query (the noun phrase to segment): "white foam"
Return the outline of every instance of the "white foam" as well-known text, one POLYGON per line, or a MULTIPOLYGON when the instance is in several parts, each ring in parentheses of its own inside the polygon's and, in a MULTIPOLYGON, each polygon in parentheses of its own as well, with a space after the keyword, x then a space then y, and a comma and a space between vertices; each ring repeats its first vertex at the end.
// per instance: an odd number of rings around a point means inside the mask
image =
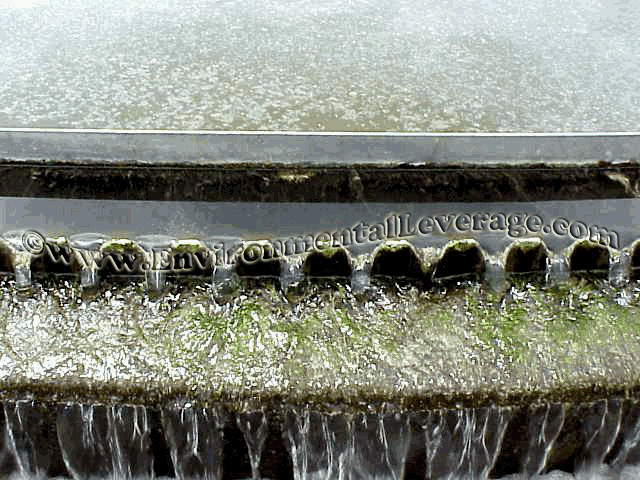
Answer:
POLYGON ((0 0, 0 8, 16 9, 31 8, 36 6, 40 6, 48 4, 50 0, 0 0))

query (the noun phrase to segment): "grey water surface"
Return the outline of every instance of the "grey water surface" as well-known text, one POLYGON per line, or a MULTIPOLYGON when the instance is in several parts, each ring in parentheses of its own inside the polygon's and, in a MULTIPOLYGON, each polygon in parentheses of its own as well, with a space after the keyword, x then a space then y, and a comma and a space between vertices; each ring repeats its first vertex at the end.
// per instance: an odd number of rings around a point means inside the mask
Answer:
POLYGON ((639 0, 569 0, 564 2, 491 0, 424 1, 420 0, 163 0, 143 2, 132 0, 1 0, 0 5, 0 127, 140 128, 145 129, 422 131, 638 131, 640 124, 640 43, 636 39, 640 27, 639 0))

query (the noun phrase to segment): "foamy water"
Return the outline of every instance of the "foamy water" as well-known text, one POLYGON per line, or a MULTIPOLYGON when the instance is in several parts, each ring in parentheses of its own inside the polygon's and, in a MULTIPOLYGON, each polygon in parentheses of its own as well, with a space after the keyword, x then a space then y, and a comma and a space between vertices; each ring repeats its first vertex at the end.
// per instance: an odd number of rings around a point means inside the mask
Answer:
POLYGON ((4 8, 5 9, 12 9, 33 8, 31 7, 46 5, 50 0, 0 0, 0 9, 4 8))
POLYGON ((3 46, 3 59, 0 63, 0 126, 23 126, 212 129, 443 131, 555 131, 640 130, 640 57, 638 0, 552 2, 533 0, 519 5, 507 0, 441 2, 414 0, 203 0, 138 2, 133 0, 103 2, 96 0, 2 0, 0 7, 0 41, 3 46))

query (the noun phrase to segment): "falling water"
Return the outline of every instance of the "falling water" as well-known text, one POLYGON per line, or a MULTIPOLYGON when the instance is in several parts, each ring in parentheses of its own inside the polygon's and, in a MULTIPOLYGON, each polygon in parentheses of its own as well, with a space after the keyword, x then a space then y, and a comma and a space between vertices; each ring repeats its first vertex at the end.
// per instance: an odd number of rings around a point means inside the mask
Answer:
POLYGON ((288 413, 286 429, 289 449, 293 462, 294 480, 367 479, 401 480, 403 476, 411 435, 408 415, 398 414, 359 414, 352 420, 345 416, 324 414, 304 409, 302 412, 292 411, 288 413))
POLYGON ((370 287, 371 277, 370 273, 372 265, 365 256, 356 260, 356 265, 351 274, 351 288, 354 294, 357 293, 361 293, 365 291, 370 287))
POLYGON ((618 399, 612 399, 610 400, 602 400, 593 405, 593 407, 583 418, 583 426, 587 441, 583 448, 583 452, 576 467, 576 476, 581 479, 591 479, 596 477, 596 474, 604 463, 605 458, 613 446, 617 438, 620 429, 622 417, 622 401, 618 399))
POLYGON ((426 449, 427 479, 468 480, 483 480, 487 478, 498 456, 504 435, 510 416, 510 409, 495 407, 486 408, 428 412, 423 421, 426 449))
POLYGON ((389 415, 382 415, 364 414, 356 417, 354 422, 353 445, 353 459, 351 471, 351 478, 355 480, 402 480, 411 434, 408 415, 395 414, 389 415))
POLYGON ((198 408, 189 404, 182 406, 172 406, 164 409, 162 413, 162 422, 167 440, 171 449, 171 455, 176 476, 180 480, 220 480, 222 476, 223 430, 224 422, 217 410, 213 409, 198 408))
POLYGON ((65 464, 70 473, 74 479, 107 478, 112 475, 113 469, 112 457, 108 443, 109 429, 107 417, 107 407, 103 406, 69 404, 60 407, 57 420, 57 433, 65 464))
POLYGON ((565 421, 565 407, 561 404, 547 404, 534 409, 530 414, 529 421, 529 446, 523 462, 523 473, 526 478, 539 475, 543 472, 547 464, 547 460, 557 438, 560 433, 565 421))
POLYGON ((567 259, 561 256, 553 257, 549 262, 549 267, 546 274, 546 279, 547 283, 552 285, 567 281, 570 275, 569 265, 568 264, 567 259))
POLYGON ((59 413, 57 423, 58 437, 65 465, 75 480, 95 478, 110 478, 114 480, 145 479, 153 478, 153 456, 150 443, 150 428, 148 414, 144 406, 94 406, 73 404, 64 406, 59 413))
POLYGON ((335 479, 342 480, 346 478, 350 457, 350 425, 346 416, 332 416, 310 411, 306 409, 301 412, 293 410, 288 413, 285 426, 290 454, 292 458, 294 480, 314 480, 335 479))
POLYGON ((304 275, 303 266, 300 261, 292 260, 283 262, 283 265, 280 280, 281 288, 285 291, 290 287, 300 282, 304 279, 304 275))
POLYGON ((36 479, 46 478, 47 470, 49 466, 49 452, 39 447, 44 443, 42 437, 42 426, 44 422, 42 416, 42 411, 34 407, 34 402, 27 400, 13 402, 9 401, 4 402, 4 408, 6 424, 6 433, 7 443, 16 461, 20 477, 36 479))
POLYGON ((620 429, 623 439, 620 449, 614 458, 612 464, 616 470, 621 470, 626 463, 634 464, 640 462, 640 403, 631 404, 627 414, 622 421, 620 429))
POLYGON ((487 285, 494 291, 499 291, 504 288, 506 277, 503 265, 499 262, 492 258, 488 257, 485 263, 485 270, 484 279, 487 285))
MULTIPOLYGON (((237 435, 242 435, 246 443, 254 480, 262 477, 259 470, 268 431, 281 428, 286 453, 272 449, 269 454, 290 455, 294 480, 399 480, 417 475, 428 480, 486 480, 491 477, 506 480, 633 480, 640 474, 640 404, 636 401, 612 398, 587 404, 540 404, 519 410, 507 407, 490 407, 405 413, 326 413, 307 407, 286 409, 283 424, 271 421, 263 410, 236 413, 237 435), (497 472, 506 466, 509 475, 500 477, 497 472), (573 473, 563 472, 557 468, 570 469, 573 473)), ((165 455, 151 439, 151 415, 145 407, 65 404, 53 409, 29 400, 4 402, 5 437, 0 444, 0 477, 9 474, 11 479, 42 480, 66 467, 66 475, 74 479, 142 480, 154 478, 154 456, 165 455), (49 433, 54 423, 60 452, 56 452, 49 433)), ((222 480, 224 460, 228 454, 223 429, 232 428, 220 409, 199 407, 186 403, 166 406, 154 424, 163 430, 177 479, 222 480)))
POLYGON ((108 411, 109 429, 110 433, 109 437, 113 455, 114 477, 120 480, 124 480, 133 478, 140 479, 153 477, 153 458, 150 447, 150 432, 148 415, 145 408, 140 406, 111 406, 108 411))
POLYGON ((628 252, 623 251, 619 253, 619 257, 612 262, 609 273, 609 280, 612 285, 619 288, 625 286, 629 281, 629 273, 631 266, 631 257, 628 252))
POLYGON ((259 467, 264 445, 268 432, 268 426, 267 417, 264 411, 256 411, 252 412, 239 413, 236 418, 237 425, 244 437, 248 450, 252 473, 252 479, 256 480, 260 478, 259 467))

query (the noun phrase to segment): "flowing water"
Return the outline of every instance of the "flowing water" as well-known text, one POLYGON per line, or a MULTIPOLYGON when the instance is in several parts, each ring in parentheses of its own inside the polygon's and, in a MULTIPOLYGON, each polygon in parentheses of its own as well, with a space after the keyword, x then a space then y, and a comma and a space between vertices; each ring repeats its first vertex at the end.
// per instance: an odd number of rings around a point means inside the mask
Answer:
POLYGON ((147 479, 153 477, 153 456, 151 452, 149 419, 145 408, 140 406, 98 406, 74 404, 61 407, 57 422, 58 439, 65 465, 74 479, 110 478, 126 480, 133 479, 147 479))
POLYGON ((445 478, 450 479, 467 478, 475 480, 486 479, 497 458, 508 421, 508 410, 497 408, 484 408, 461 410, 450 412, 428 412, 425 424, 425 436, 427 459, 427 478, 445 478))
MULTIPOLYGON (((344 414, 314 410, 308 407, 285 409, 274 426, 280 431, 291 463, 293 480, 347 479, 360 480, 396 480, 415 477, 418 472, 428 480, 487 480, 498 462, 508 463, 509 455, 519 456, 519 467, 504 479, 577 479, 582 480, 633 479, 640 473, 640 403, 613 398, 579 406, 564 404, 544 404, 529 408, 527 421, 520 425, 513 424, 515 409, 508 407, 489 407, 404 413, 366 413, 344 414), (567 448, 573 449, 573 474, 549 468, 567 448)), ((118 406, 61 404, 54 413, 31 401, 4 401, 5 436, 0 465, 12 479, 44 479, 54 467, 58 447, 68 474, 72 479, 146 479, 154 477, 153 457, 158 455, 158 447, 150 440, 152 428, 148 409, 140 406, 118 406), (49 437, 51 428, 57 432, 57 440, 49 437), (13 469, 6 467, 7 458, 13 459, 13 469), (47 417, 55 418, 55 425, 47 425, 47 417)), ((218 409, 197 407, 187 403, 174 403, 162 409, 161 422, 164 439, 170 448, 174 474, 177 479, 226 479, 223 465, 226 445, 223 439, 223 429, 230 427, 230 418, 218 409)), ((245 439, 253 478, 261 478, 260 468, 268 420, 263 411, 234 413, 239 431, 245 439)), ((283 452, 269 452, 284 461, 283 452)))
POLYGON ((243 412, 238 414, 236 419, 238 427, 242 433, 246 443, 249 455, 251 467, 252 479, 256 480, 260 478, 259 469, 260 461, 267 433, 267 415, 262 411, 256 411, 254 412, 243 412))
POLYGON ((172 406, 163 410, 163 424, 171 451, 171 457, 177 479, 182 480, 217 480, 222 479, 223 419, 217 410, 194 407, 187 404, 183 406, 172 406))

